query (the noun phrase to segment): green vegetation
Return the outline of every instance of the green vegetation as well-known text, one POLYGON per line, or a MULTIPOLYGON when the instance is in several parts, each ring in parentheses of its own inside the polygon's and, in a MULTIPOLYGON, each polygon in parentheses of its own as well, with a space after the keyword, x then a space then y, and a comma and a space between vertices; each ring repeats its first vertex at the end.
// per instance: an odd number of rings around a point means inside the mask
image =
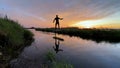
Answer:
POLYGON ((25 46, 29 45, 33 42, 34 38, 33 40, 33 34, 29 31, 25 29, 20 25, 16 22, 7 18, 0 18, 0 68, 4 68, 8 66, 10 60, 17 57, 21 51, 25 46))
POLYGON ((56 60, 55 58, 55 54, 49 51, 46 55, 46 59, 52 62, 56 60))
POLYGON ((60 61, 57 61, 56 57, 55 59, 55 54, 53 52, 49 51, 46 55, 47 60, 50 61, 49 64, 48 63, 46 67, 51 68, 73 68, 73 65, 60 61))
POLYGON ((59 34, 63 34, 71 36, 75 36, 80 37, 84 39, 90 39, 95 41, 98 42, 104 41, 112 43, 120 42, 120 30, 118 29, 86 29, 72 28, 63 28, 55 30, 54 28, 36 28, 36 30, 41 31, 50 32, 54 32, 55 34, 55 32, 59 34))

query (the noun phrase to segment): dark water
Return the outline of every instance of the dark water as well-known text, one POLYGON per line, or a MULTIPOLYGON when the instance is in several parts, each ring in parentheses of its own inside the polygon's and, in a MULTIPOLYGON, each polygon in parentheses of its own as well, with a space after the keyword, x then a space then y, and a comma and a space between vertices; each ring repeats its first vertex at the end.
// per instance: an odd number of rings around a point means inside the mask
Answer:
POLYGON ((58 59, 67 61, 69 63, 73 64, 74 68, 120 68, 120 43, 109 43, 105 42, 97 43, 94 41, 81 39, 81 38, 65 36, 66 35, 56 35, 56 38, 54 33, 45 33, 37 31, 31 30, 35 35, 35 37, 34 35, 35 40, 32 44, 32 45, 25 48, 24 49, 22 53, 21 53, 17 59, 11 61, 11 66, 14 68, 40 68, 42 62, 46 52, 51 51, 55 52, 58 59), (54 36, 55 38, 53 38, 54 36), (57 38, 58 37, 60 38, 57 38))

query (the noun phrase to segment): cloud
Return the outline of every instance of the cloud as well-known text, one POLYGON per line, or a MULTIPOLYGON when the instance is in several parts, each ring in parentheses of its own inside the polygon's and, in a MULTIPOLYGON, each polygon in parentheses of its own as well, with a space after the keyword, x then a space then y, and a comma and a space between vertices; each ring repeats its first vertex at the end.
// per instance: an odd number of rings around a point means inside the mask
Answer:
MULTIPOLYGON (((65 23, 65 24, 66 25, 70 23, 73 23, 76 21, 91 20, 101 19, 114 14, 117 12, 120 12, 120 0, 70 0, 72 1, 68 0, 2 0, 3 4, 9 8, 12 8, 14 13, 15 12, 20 12, 23 16, 23 18, 25 14, 25 16, 29 16, 30 19, 34 18, 39 19, 43 21, 46 21, 46 23, 51 22, 55 15, 58 14, 59 14, 62 18, 63 16, 65 21, 62 23, 65 23), (15 11, 13 10, 16 10, 16 9, 20 11, 15 11), (66 23, 64 22, 68 22, 70 22, 68 23, 66 23), (73 21, 70 21, 71 20, 73 21)), ((41 23, 42 25, 42 22, 41 23)))

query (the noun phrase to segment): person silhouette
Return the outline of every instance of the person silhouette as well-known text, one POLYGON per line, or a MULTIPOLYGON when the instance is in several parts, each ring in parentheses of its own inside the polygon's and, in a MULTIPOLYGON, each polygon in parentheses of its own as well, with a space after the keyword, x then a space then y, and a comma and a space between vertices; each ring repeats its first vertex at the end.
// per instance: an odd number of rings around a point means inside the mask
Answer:
POLYGON ((58 28, 60 28, 60 23, 59 23, 59 20, 63 20, 63 18, 59 18, 57 14, 56 17, 54 18, 53 23, 55 22, 55 30, 57 28, 58 25, 58 28), (55 21, 56 21, 56 22, 55 21))
MULTIPOLYGON (((55 48, 53 45, 53 47, 57 54, 59 51, 64 51, 61 49, 59 49, 60 41, 61 40, 55 39, 55 48)), ((56 38, 56 34, 55 32, 55 36, 56 38)))

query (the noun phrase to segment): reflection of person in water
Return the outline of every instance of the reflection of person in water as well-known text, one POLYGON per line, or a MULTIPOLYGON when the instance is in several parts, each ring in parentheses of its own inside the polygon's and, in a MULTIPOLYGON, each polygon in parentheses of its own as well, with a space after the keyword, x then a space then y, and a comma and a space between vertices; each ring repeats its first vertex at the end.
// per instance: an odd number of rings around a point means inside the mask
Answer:
POLYGON ((59 18, 57 14, 56 17, 54 18, 53 23, 55 22, 55 30, 57 28, 58 25, 58 28, 60 28, 60 23, 59 23, 59 20, 62 20, 63 18, 59 18), (55 22, 56 21, 56 22, 55 22))
MULTIPOLYGON (((53 45, 53 47, 57 54, 59 51, 64 51, 61 49, 59 49, 60 41, 59 39, 55 39, 55 48, 53 45)), ((56 33, 55 36, 56 38, 56 33)))

